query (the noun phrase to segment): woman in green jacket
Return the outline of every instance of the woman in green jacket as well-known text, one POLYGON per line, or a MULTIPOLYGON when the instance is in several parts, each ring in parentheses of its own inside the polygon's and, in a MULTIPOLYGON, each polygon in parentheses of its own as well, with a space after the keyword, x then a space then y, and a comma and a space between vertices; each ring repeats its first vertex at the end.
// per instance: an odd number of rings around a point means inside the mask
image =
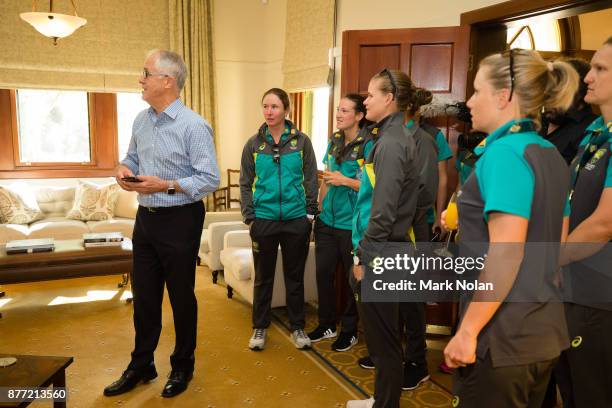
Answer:
POLYGON ((348 94, 340 100, 336 115, 337 131, 331 136, 323 162, 327 166, 323 178, 324 182, 320 188, 319 201, 322 207, 321 212, 315 223, 316 261, 318 300, 318 313, 319 323, 316 329, 309 334, 309 338, 314 342, 336 337, 336 289, 334 285, 337 261, 341 261, 343 270, 346 275, 342 279, 346 289, 347 301, 341 317, 342 331, 331 347, 336 351, 347 351, 358 342, 357 331, 357 309, 355 300, 349 287, 349 277, 352 270, 351 239, 352 220, 362 175, 361 168, 372 147, 372 138, 359 133, 368 122, 365 118, 366 111, 363 103, 364 98, 357 94, 348 94))
POLYGON ((287 306, 294 344, 298 349, 310 348, 310 340, 304 332, 304 271, 314 217, 317 213, 317 169, 315 156, 310 139, 286 119, 290 108, 289 96, 283 89, 273 88, 265 93, 262 99, 262 106, 265 122, 254 136, 249 139, 243 149, 240 178, 241 208, 244 221, 249 226, 252 242, 255 271, 253 309, 253 332, 248 346, 253 350, 262 350, 265 345, 267 328, 270 323, 273 286, 278 248, 280 244, 282 254, 287 306))

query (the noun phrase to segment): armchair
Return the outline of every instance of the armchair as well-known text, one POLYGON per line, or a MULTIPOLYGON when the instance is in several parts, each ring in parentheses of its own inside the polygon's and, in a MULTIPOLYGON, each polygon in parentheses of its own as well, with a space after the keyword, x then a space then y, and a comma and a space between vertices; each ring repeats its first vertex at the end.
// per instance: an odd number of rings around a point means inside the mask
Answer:
MULTIPOLYGON (((252 244, 248 230, 226 232, 224 240, 224 248, 220 254, 220 260, 224 267, 224 278, 227 285, 227 297, 232 299, 234 290, 248 302, 253 304, 254 268, 252 254, 252 244)), ((316 281, 316 276, 314 243, 311 241, 305 268, 304 283, 304 302, 318 300, 316 281)), ((285 286, 283 274, 281 250, 279 246, 274 281, 274 286, 271 305, 275 307, 286 306, 285 286)))

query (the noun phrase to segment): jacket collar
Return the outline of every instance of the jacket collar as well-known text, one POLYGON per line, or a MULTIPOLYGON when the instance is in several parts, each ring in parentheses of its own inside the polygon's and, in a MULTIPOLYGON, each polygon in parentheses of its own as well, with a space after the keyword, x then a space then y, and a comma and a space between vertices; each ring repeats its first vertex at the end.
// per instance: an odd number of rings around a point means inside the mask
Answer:
POLYGON ((481 143, 483 148, 482 151, 486 150, 490 146, 497 140, 507 135, 512 134, 530 132, 535 132, 536 128, 535 123, 530 119, 526 118, 524 119, 512 120, 503 125, 497 129, 492 133, 481 143))
MULTIPOLYGON (((296 137, 301 133, 294 125, 289 119, 285 119, 285 129, 280 141, 279 145, 282 146, 292 139, 296 137)), ((275 143, 271 142, 267 136, 269 135, 268 125, 265 123, 261 125, 258 131, 258 136, 262 141, 267 143, 271 145, 275 143)))
POLYGON ((369 132, 374 138, 378 138, 381 132, 383 132, 389 127, 394 125, 403 126, 404 118, 404 112, 396 112, 386 117, 377 123, 372 125, 367 128, 369 132))

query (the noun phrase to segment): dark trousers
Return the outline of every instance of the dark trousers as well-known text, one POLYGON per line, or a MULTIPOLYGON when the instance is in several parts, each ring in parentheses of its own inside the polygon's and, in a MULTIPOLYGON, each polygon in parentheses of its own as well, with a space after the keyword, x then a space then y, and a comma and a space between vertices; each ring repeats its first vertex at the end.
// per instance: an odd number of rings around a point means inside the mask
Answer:
POLYGON ((555 371, 555 375, 563 401, 564 408, 597 408, 612 407, 612 311, 594 308, 567 302, 565 306, 566 317, 570 338, 572 342, 571 347, 562 353, 555 371))
POLYGON ((476 363, 455 370, 453 381, 453 407, 464 408, 540 408, 546 392, 549 378, 557 359, 523 365, 493 368, 489 354, 483 359, 478 358, 476 363))
POLYGON ((200 201, 190 205, 157 210, 153 213, 143 207, 138 207, 133 234, 133 266, 132 281, 135 335, 135 346, 129 366, 130 369, 141 370, 153 363, 155 350, 158 342, 162 326, 162 303, 165 284, 167 289, 173 313, 176 338, 174 351, 170 359, 173 370, 193 372, 196 342, 197 320, 197 302, 194 291, 196 261, 200 243, 205 213, 203 203, 200 201))
POLYGON ((376 369, 375 378, 375 408, 398 408, 400 399, 403 376, 402 350, 398 328, 399 308, 399 303, 359 302, 361 319, 364 327, 367 349, 376 369))
POLYGON ((349 284, 349 277, 352 272, 352 251, 351 231, 333 228, 328 226, 318 218, 314 228, 316 251, 316 274, 318 294, 318 311, 319 325, 331 328, 336 328, 336 297, 337 291, 335 287, 337 262, 341 261, 343 274, 341 281, 345 287, 345 292, 347 296, 347 301, 341 318, 342 332, 356 333, 358 316, 356 302, 349 284))
POLYGON ((426 365, 426 324, 425 303, 421 302, 403 302, 399 304, 400 326, 399 330, 400 336, 406 336, 406 347, 404 353, 404 362, 409 363, 415 363, 421 365, 426 365))
MULTIPOLYGON (((399 331, 401 338, 405 335, 407 339, 404 355, 404 362, 422 365, 426 365, 426 316, 425 303, 421 302, 403 302, 399 304, 399 331)), ((426 214, 427 210, 417 210, 413 223, 413 231, 417 245, 417 251, 419 250, 418 244, 422 242, 427 243, 430 241, 430 227, 426 221, 426 214)))
POLYGON ((303 329, 305 325, 304 298, 304 270, 308 251, 311 228, 311 222, 305 217, 287 221, 273 221, 262 219, 255 219, 250 229, 250 233, 252 240, 255 272, 253 308, 252 320, 254 328, 266 328, 270 325, 271 315, 271 302, 279 243, 281 248, 284 279, 286 290, 286 301, 289 318, 292 330, 303 329))

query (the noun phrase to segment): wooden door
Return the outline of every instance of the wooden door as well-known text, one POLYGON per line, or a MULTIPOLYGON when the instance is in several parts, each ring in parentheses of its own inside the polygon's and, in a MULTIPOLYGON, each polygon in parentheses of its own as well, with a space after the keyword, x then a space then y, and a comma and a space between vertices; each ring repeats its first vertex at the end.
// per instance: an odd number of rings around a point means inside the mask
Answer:
MULTIPOLYGON (((416 85, 427 89, 448 99, 456 101, 466 101, 467 79, 470 59, 469 52, 470 26, 450 27, 401 29, 363 30, 347 31, 343 32, 341 82, 341 94, 352 93, 367 94, 367 87, 371 77, 385 68, 402 70, 408 74, 416 85)), ((442 130, 455 154, 457 137, 465 128, 453 119, 439 118, 432 123, 442 130)), ((457 183, 457 177, 453 158, 449 162, 449 198, 457 183)))
MULTIPOLYGON (((416 86, 422 87, 455 101, 466 101, 466 86, 469 64, 469 48, 470 26, 457 26, 453 27, 344 31, 343 36, 342 49, 341 94, 352 93, 367 94, 367 87, 371 77, 385 68, 402 70, 410 76, 416 86)), ((436 305, 427 305, 427 319, 429 324, 453 326, 455 322, 456 310, 454 305, 441 303, 436 305)), ((463 131, 463 126, 452 119, 442 117, 432 123, 443 131, 455 154, 458 134, 463 131)), ((450 160, 449 167, 449 191, 454 191, 458 179, 454 166, 454 159, 450 160)))

